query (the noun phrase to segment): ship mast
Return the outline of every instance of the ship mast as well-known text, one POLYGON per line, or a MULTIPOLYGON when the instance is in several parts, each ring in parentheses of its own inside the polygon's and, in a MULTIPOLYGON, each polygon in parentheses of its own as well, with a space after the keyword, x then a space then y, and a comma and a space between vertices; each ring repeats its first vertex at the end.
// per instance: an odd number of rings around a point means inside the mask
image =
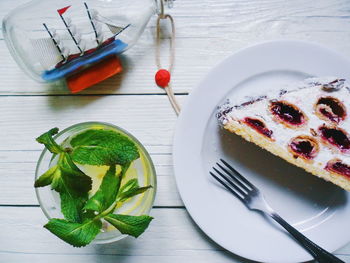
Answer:
POLYGON ((96 27, 92 19, 90 11, 85 1, 84 3, 89 19, 91 24, 94 32, 97 44, 98 46, 100 43, 98 37, 99 37, 97 32, 96 27))
POLYGON ((68 24, 67 23, 64 18, 63 15, 69 7, 70 7, 72 6, 68 6, 63 8, 57 10, 57 11, 59 14, 67 30, 73 41, 78 49, 79 49, 80 53, 83 53, 83 51, 79 45, 78 42, 71 31, 68 24))
POLYGON ((45 28, 54 44, 61 56, 64 62, 64 60, 66 60, 65 56, 64 56, 62 51, 58 44, 53 35, 50 31, 45 23, 43 23, 44 28, 45 28))

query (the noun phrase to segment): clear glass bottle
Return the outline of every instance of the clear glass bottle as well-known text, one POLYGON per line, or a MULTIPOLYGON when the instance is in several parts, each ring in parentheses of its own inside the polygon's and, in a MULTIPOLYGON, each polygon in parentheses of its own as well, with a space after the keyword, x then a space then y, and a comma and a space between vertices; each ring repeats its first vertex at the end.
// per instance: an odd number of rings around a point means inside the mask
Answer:
POLYGON ((151 17, 161 10, 162 0, 34 0, 15 9, 6 16, 3 21, 3 34, 8 47, 12 55, 21 68, 31 77, 39 81, 55 81, 68 75, 95 64, 109 56, 123 52, 135 44, 151 17))

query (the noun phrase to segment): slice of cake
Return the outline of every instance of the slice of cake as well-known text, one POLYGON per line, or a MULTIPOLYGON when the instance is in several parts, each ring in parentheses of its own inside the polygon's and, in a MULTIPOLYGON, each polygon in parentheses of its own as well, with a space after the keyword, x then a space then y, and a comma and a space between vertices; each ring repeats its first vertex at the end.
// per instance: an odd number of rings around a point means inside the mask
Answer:
POLYGON ((267 94, 247 101, 236 103, 229 101, 219 108, 217 115, 218 120, 226 130, 239 135, 251 142, 297 166, 315 175, 350 191, 350 118, 347 114, 347 109, 350 109, 350 90, 346 85, 344 79, 330 78, 319 79, 314 78, 306 80, 300 84, 296 85, 294 89, 282 90, 276 95, 267 94))

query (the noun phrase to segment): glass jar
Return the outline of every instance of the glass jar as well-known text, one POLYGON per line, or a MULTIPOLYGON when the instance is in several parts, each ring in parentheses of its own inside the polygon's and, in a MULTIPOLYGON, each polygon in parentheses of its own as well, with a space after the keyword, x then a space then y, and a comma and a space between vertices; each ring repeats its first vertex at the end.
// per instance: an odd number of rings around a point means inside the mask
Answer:
MULTIPOLYGON (((152 161, 148 153, 142 144, 132 135, 119 127, 107 123, 97 122, 87 122, 74 125, 58 133, 55 137, 55 141, 59 144, 66 146, 70 139, 75 135, 91 128, 98 129, 108 129, 125 135, 135 143, 139 150, 140 158, 134 161, 129 168, 123 180, 122 184, 133 178, 137 178, 140 186, 152 185, 152 187, 145 192, 132 198, 116 209, 114 213, 133 215, 148 215, 153 205, 157 186, 155 169, 152 161)), ((35 188, 37 197, 42 210, 48 219, 55 218, 65 218, 61 212, 59 194, 50 188, 50 186, 35 188)), ((99 244, 110 243, 121 239, 127 236, 120 233, 118 230, 104 222, 103 231, 97 235, 91 244, 99 244)), ((52 166, 56 164, 52 154, 45 148, 38 161, 36 169, 35 180, 52 166)), ((91 171, 87 166, 83 167, 79 165, 77 166, 88 175, 91 171)), ((109 169, 107 167, 96 167, 100 171, 109 169)), ((95 183, 93 179, 93 189, 95 183)))
MULTIPOLYGON (((94 65, 113 55, 121 53, 133 46, 144 30, 151 16, 162 10, 163 0, 44 0, 34 0, 11 11, 3 20, 3 35, 9 49, 16 62, 28 75, 38 81, 56 81, 94 65)), ((171 6, 172 0, 166 2, 171 6)))

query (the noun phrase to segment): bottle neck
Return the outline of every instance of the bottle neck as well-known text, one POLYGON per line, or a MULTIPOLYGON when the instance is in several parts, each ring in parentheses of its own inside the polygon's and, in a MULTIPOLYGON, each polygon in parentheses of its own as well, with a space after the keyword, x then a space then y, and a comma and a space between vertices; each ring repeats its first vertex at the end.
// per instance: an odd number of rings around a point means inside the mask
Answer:
POLYGON ((165 9, 169 8, 169 9, 173 7, 173 4, 174 0, 155 0, 157 10, 156 11, 158 15, 164 14, 165 10, 165 9))

